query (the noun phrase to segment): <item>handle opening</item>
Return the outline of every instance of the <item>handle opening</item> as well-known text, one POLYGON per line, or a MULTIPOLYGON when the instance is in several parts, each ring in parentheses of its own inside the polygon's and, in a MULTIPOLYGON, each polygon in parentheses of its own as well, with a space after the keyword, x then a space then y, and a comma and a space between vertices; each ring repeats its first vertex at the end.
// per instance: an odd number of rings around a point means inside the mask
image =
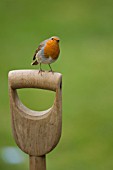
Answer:
POLYGON ((51 91, 39 89, 29 88, 31 89, 27 88, 24 88, 26 89, 17 89, 17 93, 20 100, 24 105, 30 109, 34 110, 35 111, 41 111, 46 110, 51 107, 52 107, 52 106, 54 102, 55 97, 55 93, 51 91))

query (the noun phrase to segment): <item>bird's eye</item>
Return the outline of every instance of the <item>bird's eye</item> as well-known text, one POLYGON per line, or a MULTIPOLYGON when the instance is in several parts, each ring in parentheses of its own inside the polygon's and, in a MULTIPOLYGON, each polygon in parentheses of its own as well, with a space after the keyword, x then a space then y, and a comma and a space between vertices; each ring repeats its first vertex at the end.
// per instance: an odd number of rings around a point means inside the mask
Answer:
POLYGON ((54 38, 51 39, 54 40, 54 38))

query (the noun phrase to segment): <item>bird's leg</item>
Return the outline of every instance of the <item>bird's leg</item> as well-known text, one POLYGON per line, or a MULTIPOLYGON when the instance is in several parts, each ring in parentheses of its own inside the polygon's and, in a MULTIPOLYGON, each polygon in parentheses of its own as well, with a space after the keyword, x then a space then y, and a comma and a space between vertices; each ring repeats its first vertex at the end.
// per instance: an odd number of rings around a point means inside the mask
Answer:
POLYGON ((52 67, 51 68, 50 64, 48 64, 50 68, 50 71, 48 72, 53 72, 52 67))
POLYGON ((40 62, 40 67, 39 72, 41 72, 42 71, 41 64, 40 62))
POLYGON ((44 70, 42 70, 41 66, 41 62, 40 65, 39 73, 42 72, 44 72, 44 70))

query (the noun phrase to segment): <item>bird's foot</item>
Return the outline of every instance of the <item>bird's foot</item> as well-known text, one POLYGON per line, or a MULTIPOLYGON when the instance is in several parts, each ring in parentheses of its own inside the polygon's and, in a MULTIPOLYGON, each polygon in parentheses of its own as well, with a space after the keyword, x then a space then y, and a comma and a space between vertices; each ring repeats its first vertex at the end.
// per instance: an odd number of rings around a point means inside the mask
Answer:
POLYGON ((42 76, 42 72, 45 72, 46 71, 41 69, 40 69, 38 73, 40 74, 40 72, 42 76))
POLYGON ((54 72, 51 68, 51 70, 48 71, 54 74, 54 72))

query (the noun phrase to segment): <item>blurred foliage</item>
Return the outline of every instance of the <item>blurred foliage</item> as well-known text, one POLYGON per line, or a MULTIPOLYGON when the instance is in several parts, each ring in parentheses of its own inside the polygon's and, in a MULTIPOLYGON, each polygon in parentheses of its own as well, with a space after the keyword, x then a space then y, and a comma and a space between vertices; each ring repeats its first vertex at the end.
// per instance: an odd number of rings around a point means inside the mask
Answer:
MULTIPOLYGON (((60 44, 61 52, 59 59, 52 66, 53 70, 63 73, 63 127, 61 140, 56 149, 47 155, 47 169, 50 170, 69 170, 96 170, 112 170, 113 168, 113 0, 96 0, 92 1, 88 0, 69 0, 71 1, 60 0, 54 1, 50 0, 42 1, 34 0, 30 1, 24 0, 0 0, 0 60, 0 84, 1 88, 0 93, 0 112, 1 116, 0 123, 0 147, 11 146, 16 146, 11 134, 10 111, 9 107, 8 86, 7 73, 8 75, 9 70, 18 69, 38 69, 38 66, 32 67, 30 64, 35 50, 40 42, 49 37, 55 35, 59 36, 61 40, 60 44)), ((42 110, 51 106, 54 98, 54 94, 46 91, 38 91, 30 89, 19 90, 19 95, 24 104, 33 109, 42 110)), ((1 157, 0 162, 0 169, 10 170, 28 169, 28 160, 22 165, 13 166, 5 164, 1 157)), ((44 69, 48 69, 48 66, 43 66, 44 69)))

